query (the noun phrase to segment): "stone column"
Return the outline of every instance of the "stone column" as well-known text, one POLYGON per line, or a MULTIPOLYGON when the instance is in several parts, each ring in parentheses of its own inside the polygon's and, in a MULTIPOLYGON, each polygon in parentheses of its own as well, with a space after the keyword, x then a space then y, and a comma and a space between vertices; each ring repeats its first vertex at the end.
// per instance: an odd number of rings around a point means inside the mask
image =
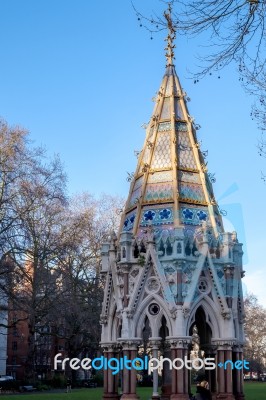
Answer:
MULTIPOLYGON (((118 390, 118 380, 119 374, 115 375, 113 375, 111 370, 109 369, 104 369, 104 389, 103 400, 117 400, 119 399, 118 390)), ((103 348, 103 356, 108 360, 112 359, 110 358, 115 358, 119 359, 120 358, 119 351, 120 351, 120 347, 115 343, 106 343, 101 345, 103 348)))
POLYGON ((232 284, 234 276, 234 268, 232 265, 228 265, 225 267, 224 268, 225 284, 226 288, 226 299, 228 307, 231 308, 232 306, 232 302, 233 288, 232 284))
MULTIPOLYGON (((122 394, 123 392, 121 399, 126 400, 138 400, 139 398, 136 393, 136 369, 132 368, 130 369, 126 369, 124 365, 123 374, 123 385, 122 394)), ((137 356, 137 351, 139 343, 139 341, 137 341, 133 339, 134 340, 122 341, 121 341, 123 352, 123 357, 127 357, 127 359, 132 361, 133 360, 138 357, 137 356)))
POLYGON ((232 358, 232 347, 235 343, 227 341, 226 342, 222 341, 218 343, 217 360, 217 365, 218 371, 217 378, 218 389, 216 398, 219 400, 235 400, 233 393, 232 367, 231 363, 225 363, 229 360, 233 361, 232 358))
MULTIPOLYGON (((152 400, 156 400, 160 399, 160 396, 158 392, 158 369, 154 369, 156 370, 153 370, 153 389, 152 400)), ((150 340, 149 342, 152 349, 152 357, 156 359, 158 359, 158 352, 161 342, 160 338, 150 338, 150 340)))
POLYGON ((128 270, 124 270, 123 273, 124 271, 124 307, 127 307, 128 305, 128 300, 129 284, 129 275, 128 270))
MULTIPOLYGON (((188 394, 189 384, 189 371, 184 365, 183 368, 178 369, 172 368, 172 393, 169 400, 188 400, 189 398, 188 394)), ((188 345, 191 339, 190 337, 184 337, 180 338, 170 338, 171 349, 172 353, 172 361, 177 358, 181 360, 175 363, 177 367, 181 366, 182 361, 184 362, 186 357, 188 359, 188 345)))
MULTIPOLYGON (((172 385, 171 387, 172 379, 172 375, 171 371, 169 367, 169 363, 167 361, 163 363, 162 376, 162 385, 161 392, 162 392, 161 396, 161 400, 169 400, 172 392, 172 385)), ((173 354, 172 350, 168 341, 164 342, 163 354, 163 358, 168 358, 171 360, 173 356, 173 354)))
MULTIPOLYGON (((209 384, 209 387, 212 393, 214 394, 216 391, 216 378, 217 368, 213 369, 215 370, 205 370, 205 375, 207 380, 209 384)), ((203 347, 202 350, 204 350, 204 357, 207 358, 211 358, 215 360, 217 366, 216 346, 211 345, 207 345, 203 347)))
MULTIPOLYGON (((233 372, 233 390, 235 397, 236 400, 244 400, 245 396, 244 397, 243 386, 243 369, 235 369, 233 372)), ((243 351, 241 347, 242 346, 236 346, 233 350, 233 358, 234 362, 238 361, 243 362, 243 351)))

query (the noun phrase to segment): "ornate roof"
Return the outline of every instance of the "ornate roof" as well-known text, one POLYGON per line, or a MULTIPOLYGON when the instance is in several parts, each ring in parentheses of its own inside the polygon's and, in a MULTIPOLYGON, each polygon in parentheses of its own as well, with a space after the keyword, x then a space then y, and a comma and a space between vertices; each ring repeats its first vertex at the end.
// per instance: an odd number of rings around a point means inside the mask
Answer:
POLYGON ((166 57, 167 61, 166 70, 156 98, 155 107, 146 131, 146 138, 143 148, 138 157, 137 169, 131 179, 131 184, 128 197, 122 218, 120 232, 127 231, 139 236, 145 231, 145 227, 153 225, 156 231, 170 231, 183 226, 192 233, 198 227, 203 224, 210 227, 216 237, 223 231, 222 219, 214 195, 212 185, 212 177, 208 174, 205 159, 206 154, 200 150, 200 146, 196 133, 197 127, 189 113, 187 105, 188 98, 181 86, 173 62, 174 56, 173 52, 175 33, 169 14, 164 14, 168 23, 167 50, 166 57))

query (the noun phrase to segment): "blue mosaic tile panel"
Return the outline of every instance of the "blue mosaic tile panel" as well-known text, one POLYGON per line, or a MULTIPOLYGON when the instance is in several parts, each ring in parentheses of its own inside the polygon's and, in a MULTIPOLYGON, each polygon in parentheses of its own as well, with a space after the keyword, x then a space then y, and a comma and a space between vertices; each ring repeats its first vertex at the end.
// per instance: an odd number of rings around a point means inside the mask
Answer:
POLYGON ((179 132, 178 135, 178 150, 179 166, 182 168, 193 169, 197 170, 197 167, 195 159, 190 142, 188 135, 186 132, 179 132))
MULTIPOLYGON (((178 119, 184 119, 184 116, 179 99, 177 98, 175 98, 174 107, 175 105, 175 117, 178 119)), ((184 125, 184 123, 181 123, 181 126, 180 123, 177 123, 176 124, 177 127, 177 124, 179 124, 180 127, 183 127, 184 125)), ((182 128, 178 128, 179 127, 175 128, 178 130, 182 130, 182 128)), ((187 128, 187 126, 185 123, 185 127, 187 128)))
POLYGON ((180 209, 180 219, 182 223, 190 225, 201 225, 204 221, 208 221, 209 217, 208 207, 199 207, 181 206, 180 209))
POLYGON ((166 201, 173 200, 173 189, 171 181, 170 183, 150 184, 147 185, 144 200, 145 202, 162 201, 166 201))
POLYGON ((171 129, 171 122, 163 122, 159 124, 158 128, 158 132, 163 132, 170 131, 171 129))
POLYGON ((170 98, 164 98, 163 103, 162 111, 161 113, 161 117, 159 118, 164 119, 170 119, 170 98))
POLYGON ((172 171, 162 171, 158 172, 150 173, 148 177, 148 183, 149 183, 168 182, 173 180, 172 171))
POLYGON ((132 192, 132 193, 129 203, 129 207, 131 207, 136 204, 139 198, 140 198, 141 192, 142 187, 140 187, 138 188, 132 192))
POLYGON ((203 190, 202 185, 191 183, 184 182, 180 182, 180 200, 189 200, 197 202, 205 202, 205 198, 203 190))
POLYGON ((125 216, 125 218, 123 226, 123 231, 130 231, 134 228, 133 227, 136 215, 136 211, 134 211, 130 213, 125 216))
POLYGON ((187 123, 183 122, 176 122, 175 125, 176 130, 180 132, 188 132, 188 128, 187 123))
POLYGON ((170 133, 162 133, 157 136, 157 138, 155 147, 151 163, 151 169, 170 168, 171 166, 171 159, 170 138, 170 133))
POLYGON ((163 208, 147 208, 143 209, 142 214, 140 225, 143 226, 147 226, 151 224, 154 225, 165 225, 172 224, 173 222, 173 208, 171 207, 167 207, 163 208))
POLYGON ((199 173, 180 171, 179 172, 179 178, 180 180, 185 182, 201 184, 201 181, 199 173))

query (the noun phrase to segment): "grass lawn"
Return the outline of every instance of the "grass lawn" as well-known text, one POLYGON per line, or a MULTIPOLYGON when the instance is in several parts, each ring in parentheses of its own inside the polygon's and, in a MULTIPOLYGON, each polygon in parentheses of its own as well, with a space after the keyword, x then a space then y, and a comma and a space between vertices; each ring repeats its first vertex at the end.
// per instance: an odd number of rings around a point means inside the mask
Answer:
POLYGON ((244 386, 245 396, 246 394, 246 400, 266 400, 266 382, 246 382, 244 386))
MULTIPOLYGON (((102 388, 98 388, 96 389, 77 389, 70 393, 54 393, 50 392, 42 393, 21 394, 17 395, 8 395, 0 394, 0 400, 40 400, 101 400, 102 394, 102 388)), ((245 384, 245 388, 246 400, 266 400, 266 382, 249 382, 245 384)), ((140 400, 148 400, 151 396, 152 388, 139 388, 138 393, 140 397, 140 400)))

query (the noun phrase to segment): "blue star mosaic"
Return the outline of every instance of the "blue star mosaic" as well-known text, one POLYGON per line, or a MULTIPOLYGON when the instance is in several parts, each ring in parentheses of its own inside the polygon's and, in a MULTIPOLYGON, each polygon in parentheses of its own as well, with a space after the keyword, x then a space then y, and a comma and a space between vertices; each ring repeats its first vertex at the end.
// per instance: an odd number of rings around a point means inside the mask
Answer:
POLYGON ((207 213, 201 210, 202 211, 198 211, 197 214, 198 217, 200 221, 206 221, 207 217, 207 213))
POLYGON ((147 226, 151 221, 153 225, 156 225, 169 224, 173 223, 173 211, 172 207, 168 207, 170 208, 149 209, 144 210, 142 216, 140 224, 142 226, 147 226))
POLYGON ((193 212, 189 209, 184 209, 183 211, 183 215, 185 219, 187 219, 191 220, 193 217, 193 212))
POLYGON ((209 217, 208 209, 203 207, 202 208, 192 207, 186 207, 184 206, 180 208, 181 220, 184 224, 193 225, 201 225, 203 221, 207 221, 209 217))
POLYGON ((166 219, 166 220, 170 217, 171 213, 172 212, 168 209, 164 209, 160 211, 159 214, 160 218, 162 219, 166 219))
POLYGON ((123 231, 129 231, 133 229, 133 227, 136 215, 135 216, 135 212, 134 214, 127 215, 125 219, 123 227, 123 231))
POLYGON ((148 210, 150 211, 148 211, 144 213, 144 217, 145 221, 152 221, 154 219, 155 215, 156 215, 154 211, 148 210))

